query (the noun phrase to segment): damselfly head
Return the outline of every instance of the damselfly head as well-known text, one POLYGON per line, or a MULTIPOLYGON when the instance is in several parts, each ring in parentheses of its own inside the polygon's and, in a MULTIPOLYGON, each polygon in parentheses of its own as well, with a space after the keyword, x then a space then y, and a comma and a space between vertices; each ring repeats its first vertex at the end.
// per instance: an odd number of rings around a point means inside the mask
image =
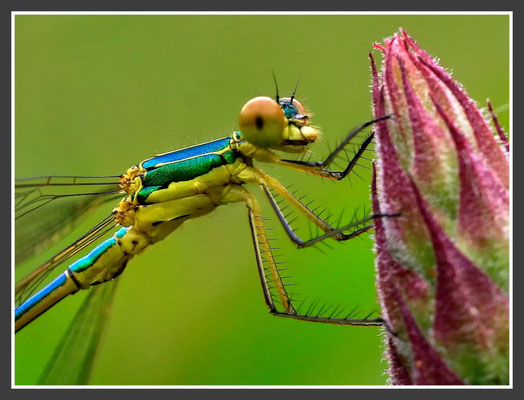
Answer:
POLYGON ((298 100, 291 98, 283 98, 276 101, 268 97, 261 96, 252 99, 245 104, 241 111, 239 118, 239 125, 242 136, 246 141, 258 147, 267 148, 288 152, 303 152, 307 150, 307 146, 318 138, 318 132, 309 125, 309 115, 302 104, 298 100))

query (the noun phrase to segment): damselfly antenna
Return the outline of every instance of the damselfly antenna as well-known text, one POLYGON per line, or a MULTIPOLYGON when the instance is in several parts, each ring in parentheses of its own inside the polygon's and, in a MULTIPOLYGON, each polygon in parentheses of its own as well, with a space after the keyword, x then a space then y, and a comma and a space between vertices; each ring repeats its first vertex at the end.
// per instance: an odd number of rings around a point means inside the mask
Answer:
POLYGON ((277 81, 275 73, 273 69, 272 70, 272 75, 274 80, 276 92, 276 102, 279 103, 279 93, 277 81))
POLYGON ((291 99, 291 104, 292 104, 295 97, 296 91, 297 91, 301 76, 300 74, 297 80, 297 82, 292 94, 291 99))

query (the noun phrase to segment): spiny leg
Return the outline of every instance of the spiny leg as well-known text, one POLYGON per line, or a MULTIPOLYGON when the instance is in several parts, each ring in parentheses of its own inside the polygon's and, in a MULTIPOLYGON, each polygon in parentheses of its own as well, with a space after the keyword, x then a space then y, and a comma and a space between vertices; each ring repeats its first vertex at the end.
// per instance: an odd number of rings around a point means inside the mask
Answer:
POLYGON ((271 280, 278 294, 280 302, 286 313, 293 314, 296 312, 292 305, 281 276, 272 252, 263 222, 263 218, 259 204, 255 197, 246 188, 236 185, 231 185, 224 187, 210 188, 206 193, 212 196, 218 204, 225 204, 235 202, 245 202, 248 210, 248 215, 256 258, 257 266, 265 300, 268 310, 272 313, 276 312, 275 301, 271 292, 270 282, 271 280))
POLYGON ((301 314, 297 313, 293 314, 282 312, 275 311, 271 313, 276 316, 281 317, 304 321, 322 323, 340 325, 365 326, 378 326, 387 325, 383 319, 379 317, 377 318, 351 318, 351 313, 349 313, 347 317, 343 318, 336 318, 341 312, 334 314, 334 310, 331 314, 336 316, 329 316, 325 317, 318 315, 313 315, 301 314))
MULTIPOLYGON (((228 186, 227 193, 220 195, 220 203, 227 203, 244 201, 248 209, 248 215, 256 257, 258 270, 266 304, 270 313, 276 316, 306 321, 342 325, 373 326, 379 326, 385 324, 381 318, 352 318, 354 312, 350 312, 345 318, 338 318, 341 312, 336 313, 332 312, 329 316, 302 314, 297 313, 292 304, 281 277, 269 243, 263 223, 263 219, 260 207, 255 197, 246 189, 240 186, 234 185, 228 186), (270 278, 274 284, 284 310, 283 312, 277 310, 275 304, 269 283, 270 278), (269 277, 267 273, 269 270, 269 277)), ((339 233, 340 229, 336 230, 327 233, 317 240, 318 241, 333 235, 339 233)))
POLYGON ((270 312, 273 313, 277 312, 271 292, 266 272, 268 269, 280 299, 280 301, 287 313, 294 314, 295 312, 285 288, 276 265, 262 221, 262 217, 257 213, 248 207, 248 216, 250 224, 257 262, 257 266, 263 290, 265 301, 270 312), (267 267, 263 265, 265 261, 267 267))
MULTIPOLYGON (((330 229, 325 230, 325 234, 303 241, 296 233, 287 220, 272 195, 266 187, 262 186, 263 190, 284 229, 291 240, 296 244, 298 248, 305 248, 313 245, 327 238, 331 237, 339 241, 345 241, 356 237, 373 228, 373 224, 363 225, 376 218, 386 216, 384 215, 373 215, 367 218, 359 220, 339 228, 332 227, 324 221, 326 227, 330 229), (348 234, 344 234, 343 231, 351 229, 355 229, 348 234)), ((320 217, 316 216, 321 221, 323 221, 320 217)))
POLYGON ((388 214, 373 215, 340 228, 335 228, 312 211, 275 179, 255 168, 255 173, 259 179, 260 185, 267 198, 290 239, 300 248, 311 246, 326 238, 331 237, 339 241, 345 241, 356 237, 373 228, 373 224, 363 225, 377 217, 378 218, 398 215, 388 214), (304 241, 297 235, 286 219, 273 196, 268 189, 268 186, 275 190, 293 205, 317 226, 325 232, 326 234, 304 241), (352 232, 344 235, 343 231, 355 228, 352 232))
MULTIPOLYGON (((270 313, 276 316, 298 320, 312 322, 341 325, 364 326, 380 326, 385 325, 387 330, 393 333, 386 321, 381 318, 368 318, 372 313, 363 318, 354 318, 354 309, 345 315, 347 316, 340 318, 339 315, 344 311, 338 307, 331 308, 331 313, 327 316, 323 316, 331 307, 318 309, 317 315, 311 313, 316 308, 314 303, 306 313, 300 313, 300 306, 297 311, 289 312, 281 312, 275 309, 270 309, 270 313)), ((372 216, 366 219, 344 227, 339 228, 325 234, 301 243, 303 243, 302 247, 310 246, 327 238, 339 233, 344 230, 350 229, 374 218, 380 216, 372 216)), ((299 239, 293 231, 290 226, 283 223, 289 235, 293 235, 299 239), (289 228, 289 233, 287 227, 289 228)), ((359 229, 353 232, 358 236, 359 229)), ((278 214, 280 220, 280 214, 278 214)))
MULTIPOLYGON (((375 218, 387 216, 395 216, 397 215, 373 215, 367 218, 337 229, 331 227, 299 202, 302 207, 304 207, 316 218, 324 223, 324 227, 329 227, 324 235, 319 236, 303 242, 296 234, 285 218, 271 194, 265 185, 260 185, 268 198, 279 219, 291 240, 296 243, 299 248, 304 248, 315 244, 327 238, 332 237, 338 240, 348 240, 359 235, 373 227, 373 225, 367 225, 348 234, 343 234, 342 231, 354 228, 373 220, 375 218), (338 238, 342 235, 342 239, 338 238)), ((336 312, 338 308, 334 308, 329 316, 323 317, 319 310, 319 315, 312 315, 308 312, 304 314, 296 312, 280 312, 275 309, 269 310, 273 315, 293 319, 314 322, 342 325, 365 326, 380 326, 385 323, 382 318, 352 318, 353 312, 349 312, 344 318, 338 318, 342 311, 336 312)))
MULTIPOLYGON (((374 119, 364 123, 358 127, 349 132, 345 139, 331 152, 325 160, 319 163, 321 166, 325 167, 329 166, 336 157, 355 136, 360 132, 369 126, 374 124, 383 120, 389 119, 390 117, 389 115, 374 119)), ((373 134, 369 136, 372 140, 373 134)))
POLYGON ((347 176, 353 169, 357 162, 362 156, 373 139, 374 135, 373 133, 369 135, 359 147, 357 151, 349 161, 348 166, 342 171, 332 171, 327 169, 332 162, 351 140, 360 132, 367 127, 377 122, 390 118, 390 116, 385 116, 366 122, 348 133, 346 137, 328 156, 324 161, 314 162, 295 160, 280 159, 276 162, 280 165, 296 170, 323 177, 334 180, 340 180, 347 176))
MULTIPOLYGON (((275 262, 263 224, 260 208, 257 201, 251 193, 247 193, 247 197, 246 201, 248 209, 248 213, 252 234, 260 277, 265 297, 266 303, 271 314, 281 317, 313 322, 342 325, 371 326, 378 326, 383 325, 384 321, 380 318, 375 318, 371 319, 367 318, 351 318, 352 312, 343 318, 336 318, 340 313, 333 313, 326 317, 319 315, 299 314, 292 305, 281 278, 275 262), (275 283, 279 296, 284 308, 283 312, 278 311, 273 302, 265 272, 264 261, 267 263, 271 273, 272 279, 275 283), (265 254, 265 259, 261 255, 265 254)), ((315 243, 333 235, 333 232, 329 232, 314 241, 315 243)), ((338 233, 335 229, 335 234, 338 233)))
MULTIPOLYGON (((261 186, 264 193, 268 199, 279 220, 289 237, 299 248, 306 247, 318 242, 319 240, 312 241, 307 244, 298 237, 289 224, 267 187, 268 186, 275 190, 295 207, 317 226, 327 233, 333 232, 335 229, 311 210, 298 199, 289 192, 280 182, 259 170, 255 171, 260 179, 261 186)), ((374 225, 367 225, 348 234, 339 232, 326 236, 322 234, 322 239, 332 236, 334 239, 342 241, 351 239, 371 229, 374 225)), ((371 219, 365 219, 356 224, 355 226, 361 225, 371 219)))
MULTIPOLYGON (((307 312, 303 314, 296 311, 286 293, 277 269, 276 269, 278 282, 282 285, 282 290, 286 297, 289 303, 289 308, 284 307, 284 312, 279 311, 268 303, 270 313, 276 316, 305 321, 341 325, 366 326, 380 326, 386 324, 382 318, 368 318, 369 316, 362 318, 353 318, 353 311, 349 312, 345 317, 341 318, 337 317, 342 313, 342 310, 336 312, 339 308, 333 308, 329 316, 323 316, 327 311, 326 309, 322 314, 320 309, 317 316, 307 312)), ((257 262, 266 300, 271 298, 271 294, 267 286, 259 245, 256 239, 260 231, 254 230, 254 222, 258 220, 260 221, 259 229, 264 233, 265 243, 267 243, 267 237, 260 217, 256 218, 256 215, 249 210, 250 222, 257 255, 257 262)), ((350 229, 351 225, 327 233, 303 243, 303 247, 307 247, 336 234, 341 233, 340 230, 350 229)), ((268 247, 269 252, 266 260, 271 263, 275 264, 270 248, 268 247)), ((361 224, 365 220, 358 222, 352 225, 361 224)), ((366 220, 374 219, 373 215, 366 220)), ((277 291, 281 294, 277 284, 277 291)), ((314 311, 312 307, 310 311, 314 311)), ((273 281, 275 279, 273 274, 273 281)))

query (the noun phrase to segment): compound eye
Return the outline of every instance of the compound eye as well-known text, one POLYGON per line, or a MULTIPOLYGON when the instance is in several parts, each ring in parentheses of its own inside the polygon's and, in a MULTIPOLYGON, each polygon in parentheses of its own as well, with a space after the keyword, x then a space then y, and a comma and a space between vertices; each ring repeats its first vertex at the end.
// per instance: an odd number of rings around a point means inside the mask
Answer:
POLYGON ((306 107, 303 106, 301 102, 296 99, 293 99, 293 103, 291 103, 291 97, 284 97, 279 101, 290 103, 297 109, 297 113, 300 114, 304 115, 308 115, 306 108, 306 107))
POLYGON ((294 99, 293 100, 293 104, 296 107, 299 114, 307 115, 307 112, 304 106, 298 100, 294 99))
POLYGON ((239 120, 239 126, 243 139, 256 146, 263 147, 269 147, 277 143, 282 140, 285 123, 285 117, 280 105, 270 98, 261 96, 249 100, 243 107, 240 113, 239 120))
MULTIPOLYGON (((296 107, 298 113, 303 115, 307 115, 307 111, 301 102, 294 98, 292 102, 292 105, 296 107)), ((291 98, 285 97, 287 98, 282 98, 281 101, 284 101, 291 102, 291 98)))

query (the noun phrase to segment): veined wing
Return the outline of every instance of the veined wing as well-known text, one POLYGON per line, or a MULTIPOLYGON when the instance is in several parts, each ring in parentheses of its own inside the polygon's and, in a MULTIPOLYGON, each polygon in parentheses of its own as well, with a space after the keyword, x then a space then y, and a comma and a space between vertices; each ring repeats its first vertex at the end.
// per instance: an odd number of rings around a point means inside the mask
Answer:
POLYGON ((109 201, 114 201, 120 197, 119 193, 118 176, 106 176, 102 177, 92 176, 83 177, 79 176, 42 176, 38 177, 19 179, 15 181, 15 260, 17 264, 48 247, 65 235, 75 227, 77 223, 94 211, 97 207, 109 201))
POLYGON ((113 299, 119 279, 113 279, 112 281, 90 288, 86 297, 48 363, 39 381, 40 385, 83 385, 88 383, 93 364, 106 326, 109 319, 113 299))
POLYGON ((112 230, 117 224, 111 213, 94 227, 43 264, 17 283, 15 287, 15 303, 18 305, 30 297, 51 272, 58 266, 62 264, 76 254, 112 230))
POLYGON ((88 196, 97 195, 116 194, 120 192, 119 180, 120 176, 72 176, 51 175, 17 179, 15 181, 15 219, 18 219, 48 204, 57 199, 64 198, 72 198, 80 196, 88 196))
MULTIPOLYGON (((16 180, 15 186, 15 214, 16 218, 15 237, 15 257, 17 263, 42 250, 54 243, 74 228, 79 221, 91 213, 100 205, 109 201, 114 201, 121 197, 117 176, 94 177, 62 176, 43 176, 16 180)), ((84 235, 72 243, 23 279, 17 283, 15 290, 15 300, 17 304, 28 298, 38 287, 43 280, 57 267, 115 227, 116 223, 110 214, 84 235)))

